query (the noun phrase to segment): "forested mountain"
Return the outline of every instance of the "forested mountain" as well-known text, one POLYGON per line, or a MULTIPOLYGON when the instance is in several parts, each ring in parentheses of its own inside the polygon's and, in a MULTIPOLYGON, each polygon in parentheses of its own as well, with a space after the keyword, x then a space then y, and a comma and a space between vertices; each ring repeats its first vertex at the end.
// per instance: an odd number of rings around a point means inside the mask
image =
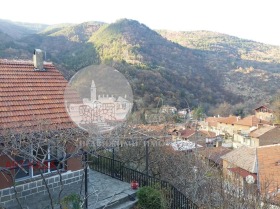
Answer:
POLYGON ((278 79, 280 75, 280 47, 263 44, 223 34, 205 31, 184 32, 160 31, 155 31, 136 21, 123 19, 111 24, 99 22, 88 22, 80 24, 65 24, 50 26, 43 25, 35 27, 29 24, 18 24, 7 21, 0 21, 0 58, 31 59, 33 48, 40 48, 46 51, 46 59, 55 63, 68 79, 78 70, 91 64, 105 63, 113 66, 124 74, 132 85, 136 101, 136 108, 155 106, 161 99, 166 104, 174 105, 178 107, 194 106, 201 104, 207 109, 211 106, 220 104, 225 101, 231 104, 241 103, 245 106, 254 104, 268 100, 276 93, 280 86, 278 79), (12 35, 14 31, 18 31, 18 35, 12 35))
POLYGON ((249 60, 261 62, 274 63, 280 63, 280 55, 279 46, 269 45, 228 35, 215 32, 207 31, 178 32, 176 31, 159 30, 157 32, 167 39, 172 41, 178 43, 183 46, 194 49, 199 49, 205 51, 210 51, 222 54, 226 54, 230 57, 234 57, 239 58, 243 60, 249 60))
POLYGON ((267 100, 278 91, 279 87, 280 69, 280 47, 269 45, 235 37, 224 34, 206 31, 181 32, 177 32, 161 30, 162 31, 158 31, 161 35, 169 40, 189 48, 200 50, 202 55, 209 68, 216 70, 220 78, 221 86, 237 95, 241 95, 248 102, 254 103, 257 101, 267 100))
POLYGON ((0 30, 10 36, 16 39, 19 39, 29 34, 33 34, 39 32, 43 30, 48 26, 44 24, 43 24, 21 23, 23 22, 14 22, 7 20, 1 20, 0 18, 0 30))

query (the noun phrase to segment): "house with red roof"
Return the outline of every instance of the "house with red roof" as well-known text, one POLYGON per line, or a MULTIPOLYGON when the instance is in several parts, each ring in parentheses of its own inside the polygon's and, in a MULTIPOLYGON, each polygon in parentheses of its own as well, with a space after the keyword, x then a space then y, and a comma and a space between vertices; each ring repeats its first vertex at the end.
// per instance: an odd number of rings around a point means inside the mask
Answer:
POLYGON ((239 130, 234 134, 233 141, 233 148, 235 148, 240 147, 245 145, 247 146, 256 147, 260 146, 278 144, 280 143, 280 139, 279 137, 280 133, 280 129, 278 126, 274 126, 265 124, 257 124, 256 126, 252 126, 250 129, 244 130, 239 130))
POLYGON ((264 123, 266 124, 267 122, 262 120, 258 118, 254 115, 250 115, 244 118, 240 119, 238 119, 238 120, 234 122, 234 132, 240 131, 249 130, 253 128, 258 126, 258 124, 262 124, 264 123))
POLYGON ((228 153, 221 157, 223 160, 223 172, 225 177, 233 181, 233 183, 237 185, 242 188, 245 187, 246 183, 246 176, 250 175, 254 177, 254 182, 252 183, 256 183, 257 179, 256 148, 255 148, 244 146, 241 147, 236 149, 228 153))
POLYGON ((269 122, 267 121, 262 120, 258 118, 254 115, 251 115, 244 118, 240 119, 235 122, 234 123, 233 143, 233 147, 236 148, 245 145, 251 146, 255 146, 252 142, 250 138, 250 132, 251 132, 265 125, 265 126, 269 124, 269 122))
POLYGON ((216 133, 216 135, 220 135, 220 133, 218 129, 217 128, 219 117, 208 117, 203 121, 201 121, 199 125, 200 125, 200 129, 202 130, 209 131, 216 133))
POLYGON ((72 142, 77 142, 81 136, 77 135, 80 131, 72 121, 68 115, 64 105, 64 92, 67 82, 59 71, 50 63, 38 62, 37 54, 41 50, 34 50, 34 61, 0 60, 0 171, 0 206, 11 208, 15 208, 18 206, 15 196, 16 192, 24 207, 26 205, 29 197, 42 199, 38 204, 42 206, 49 204, 48 192, 45 183, 47 182, 48 187, 57 195, 56 191, 60 191, 63 183, 63 190, 62 195, 66 195, 67 192, 76 192, 83 179, 83 169, 81 157, 78 153, 72 154, 73 150, 77 151, 72 142), (43 175, 46 181, 41 180, 43 175))
POLYGON ((221 157, 223 161, 223 174, 229 188, 233 188, 239 190, 242 194, 252 192, 251 194, 261 194, 262 196, 271 200, 275 200, 275 197, 280 197, 280 166, 279 160, 280 158, 280 144, 275 145, 270 145, 266 146, 254 147, 243 146, 236 149, 226 154, 221 157))
POLYGON ((271 108, 266 105, 264 105, 257 107, 255 110, 255 116, 260 119, 263 120, 267 121, 272 122, 274 118, 273 111, 271 108))
POLYGON ((184 128, 186 129, 182 129, 180 130, 174 129, 171 134, 172 136, 172 141, 188 140, 189 139, 192 137, 194 137, 196 132, 195 129, 189 128, 184 128))
POLYGON ((233 129, 234 124, 238 119, 238 117, 234 116, 230 116, 228 117, 210 117, 205 120, 207 122, 208 126, 206 130, 208 130, 216 133, 216 135, 232 136, 234 131, 234 127, 233 129))
POLYGON ((221 138, 216 136, 216 133, 210 131, 202 130, 196 130, 192 128, 186 128, 182 130, 173 130, 172 134, 172 141, 189 141, 200 146, 201 147, 212 147, 216 146, 216 142, 219 141, 221 141, 221 138))
MULTIPOLYGON (((245 145, 254 147, 259 145, 258 139, 251 137, 250 133, 256 131, 260 129, 260 132, 270 129, 274 129, 270 124, 270 122, 265 120, 261 119, 254 115, 249 115, 248 117, 242 118, 234 116, 224 117, 211 117, 207 118, 201 125, 202 131, 211 131, 215 132, 217 136, 221 135, 230 142, 232 147, 235 148, 245 145)), ((265 139, 267 140, 262 140, 262 142, 266 141, 266 144, 260 143, 264 145, 279 143, 273 136, 273 140, 265 139)), ((274 132, 277 133, 276 129, 270 133, 274 132)))
POLYGON ((256 150, 256 154, 258 170, 258 188, 261 192, 262 194, 267 195, 272 199, 277 201, 279 205, 280 203, 280 144, 276 144, 278 145, 271 145, 258 147, 256 150))

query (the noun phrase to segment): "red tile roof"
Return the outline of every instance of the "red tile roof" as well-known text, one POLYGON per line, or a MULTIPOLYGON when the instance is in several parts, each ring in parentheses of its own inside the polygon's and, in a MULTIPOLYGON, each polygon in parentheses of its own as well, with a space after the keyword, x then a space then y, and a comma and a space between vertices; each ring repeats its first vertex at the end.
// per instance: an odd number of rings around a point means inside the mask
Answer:
POLYGON ((233 168, 228 168, 229 171, 230 169, 230 171, 239 175, 244 178, 245 178, 249 175, 253 176, 256 182, 257 179, 257 175, 253 173, 251 173, 241 168, 237 167, 233 168))
POLYGON ((253 127, 251 126, 256 126, 263 121, 261 121, 261 120, 254 115, 250 115, 252 116, 248 116, 242 119, 238 120, 235 122, 234 123, 234 124, 239 125, 253 127))
POLYGON ((205 122, 209 123, 208 124, 208 126, 211 126, 216 127, 217 125, 218 119, 220 118, 214 117, 209 117, 205 119, 205 122))
POLYGON ((261 146, 257 148, 257 156, 259 181, 260 185, 261 193, 265 194, 266 193, 276 193, 279 188, 280 182, 280 164, 278 163, 280 160, 280 144, 275 145, 261 146))
POLYGON ((226 154, 221 157, 224 160, 237 167, 239 167, 252 173, 257 173, 256 151, 256 148, 244 146, 237 148, 226 154))
POLYGON ((1 60, 0 58, 0 129, 25 130, 29 129, 34 130, 35 127, 44 126, 48 126, 48 129, 52 129, 58 126, 66 128, 73 127, 74 126, 66 111, 64 104, 64 90, 67 84, 67 82, 59 71, 51 64, 44 64, 45 71, 35 71, 32 62, 26 61, 15 61, 1 60))
POLYGON ((265 109, 267 112, 272 113, 274 112, 270 109, 272 108, 267 107, 269 106, 263 105, 261 106, 260 106, 257 108, 255 108, 255 111, 257 111, 261 109, 265 109))
POLYGON ((187 138, 193 135, 193 133, 194 135, 196 131, 192 129, 187 129, 180 131, 181 135, 181 137, 187 138))
POLYGON ((228 117, 218 118, 218 122, 228 124, 234 124, 238 119, 238 117, 236 116, 230 116, 228 117))

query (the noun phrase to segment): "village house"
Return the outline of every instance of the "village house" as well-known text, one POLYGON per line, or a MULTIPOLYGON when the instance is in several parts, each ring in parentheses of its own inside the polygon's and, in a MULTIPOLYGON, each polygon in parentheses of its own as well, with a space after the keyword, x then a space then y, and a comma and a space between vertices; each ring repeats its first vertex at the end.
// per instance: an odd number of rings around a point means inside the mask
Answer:
POLYGON ((226 138, 231 137, 233 136, 234 132, 234 126, 235 122, 237 122, 240 118, 236 116, 230 116, 228 117, 218 118, 217 125, 217 130, 218 130, 220 135, 224 135, 226 138))
POLYGON ((257 177, 257 173, 256 150, 255 148, 244 146, 241 147, 230 152, 221 157, 223 160, 223 173, 224 177, 228 180, 229 184, 232 188, 243 190, 244 190, 248 187, 248 183, 246 181, 246 177, 249 176, 253 177, 252 183, 253 185, 254 183, 256 187, 257 177))
POLYGON ((249 130, 245 130, 247 131, 238 131, 238 132, 234 134, 233 138, 232 145, 233 148, 237 148, 245 145, 247 146, 251 146, 252 144, 250 134, 251 131, 249 130))
POLYGON ((258 173, 258 187, 262 194, 270 196, 272 199, 277 198, 278 203, 280 203, 280 144, 276 144, 278 145, 271 145, 258 147, 256 150, 257 159, 258 173))
POLYGON ((196 131, 195 130, 190 128, 185 128, 187 129, 182 129, 180 130, 174 129, 171 134, 172 138, 172 142, 173 141, 188 140, 189 139, 192 137, 196 137, 195 136, 196 131))
POLYGON ((277 126, 262 126, 257 129, 253 131, 250 133, 251 141, 250 145, 255 147, 268 145, 279 144, 280 144, 280 128, 277 126))
MULTIPOLYGON (((201 140, 202 138, 205 143, 205 147, 209 146, 210 147, 216 146, 216 142, 220 141, 221 138, 218 136, 216 136, 216 133, 211 131, 199 130, 199 132, 201 135, 201 140)), ((202 143, 201 145, 203 145, 202 143)))
MULTIPOLYGON (((215 132, 217 136, 221 135, 226 141, 230 143, 233 148, 237 148, 244 145, 251 146, 256 147, 254 146, 259 146, 257 140, 258 139, 252 139, 251 133, 253 134, 255 130, 262 129, 255 133, 262 132, 265 130, 270 129, 270 122, 265 120, 261 119, 254 115, 251 115, 244 118, 240 118, 235 116, 223 117, 209 117, 204 120, 206 121, 201 122, 200 125, 201 130, 215 132), (267 128, 261 128, 265 126, 267 128)), ((278 143, 276 138, 271 141, 267 140, 267 144, 263 145, 278 143)))
POLYGON ((217 136, 221 135, 226 136, 232 136, 234 132, 234 123, 239 120, 239 118, 235 116, 231 116, 227 117, 209 117, 204 120, 205 121, 200 122, 200 129, 203 130, 214 132, 216 135, 217 136))
POLYGON ((200 130, 211 131, 216 133, 217 128, 217 124, 218 118, 216 117, 208 117, 206 118, 205 119, 205 120, 199 122, 200 130))
POLYGON ((258 124, 258 126, 254 128, 251 128, 251 130, 241 131, 237 132, 234 136, 233 144, 233 148, 237 148, 240 147, 244 145, 254 147, 276 144, 280 143, 279 133, 279 127, 275 126, 268 125, 262 124, 258 124))
POLYGON ((255 192, 256 195, 258 191, 262 195, 271 199, 274 199, 275 196, 279 196, 280 192, 279 188, 280 182, 280 171, 279 167, 280 151, 280 144, 278 145, 272 145, 257 147, 258 148, 243 146, 238 148, 222 156, 223 162, 223 174, 229 187, 227 188, 233 189, 242 193, 242 194, 246 194, 250 192, 255 192))
POLYGON ((268 108, 268 106, 263 105, 255 109, 255 116, 260 119, 263 120, 271 122, 273 121, 274 117, 272 109, 268 108))
POLYGON ((217 146, 217 142, 222 142, 221 138, 214 133, 214 132, 202 130, 196 130, 192 128, 187 128, 180 130, 174 129, 172 133, 171 132, 172 140, 172 141, 176 142, 177 141, 189 141, 193 143, 197 144, 201 147, 215 147, 217 146))
POLYGON ((50 63, 43 63, 42 54, 41 50, 34 50, 34 62, 28 61, 0 60, 0 138, 1 142, 0 149, 0 206, 11 208, 17 208, 18 206, 15 196, 15 188, 19 199, 24 206, 35 204, 37 208, 46 206, 50 204, 47 190, 41 177, 42 174, 54 194, 60 191, 61 186, 60 182, 64 182, 62 195, 78 192, 77 188, 80 187, 83 177, 83 169, 81 155, 77 153, 72 155, 72 150, 76 152, 73 141, 77 141, 79 137, 74 130, 80 132, 69 117, 64 106, 64 92, 67 82, 59 71, 50 63), (43 146, 38 146, 41 142, 43 146))
POLYGON ((247 145, 250 146, 251 144, 250 135, 249 137, 250 132, 258 128, 261 123, 268 123, 266 122, 261 120, 254 115, 250 115, 242 119, 240 119, 234 123, 233 145, 233 147, 234 149, 243 145, 247 145))
POLYGON ((236 133, 242 131, 247 131, 257 128, 258 124, 260 124, 264 122, 264 123, 266 123, 255 116, 253 115, 251 115, 246 117, 245 118, 239 119, 235 122, 234 123, 234 133, 236 133))
POLYGON ((221 157, 226 154, 232 151, 233 150, 223 147, 219 146, 221 147, 209 147, 202 149, 199 150, 199 154, 210 166, 214 166, 219 168, 223 168, 223 161, 221 157))

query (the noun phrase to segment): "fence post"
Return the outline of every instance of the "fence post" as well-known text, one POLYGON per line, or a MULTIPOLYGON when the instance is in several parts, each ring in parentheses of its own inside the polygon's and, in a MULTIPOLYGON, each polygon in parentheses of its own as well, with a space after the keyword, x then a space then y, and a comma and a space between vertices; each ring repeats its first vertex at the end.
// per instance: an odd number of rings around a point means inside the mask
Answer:
POLYGON ((113 147, 112 152, 112 173, 111 174, 114 179, 115 176, 115 151, 113 147))
POLYGON ((88 209, 88 153, 85 151, 83 151, 84 158, 85 164, 85 170, 84 168, 85 176, 85 186, 84 184, 85 188, 85 209, 88 209))
POLYGON ((121 162, 120 167, 120 169, 121 181, 125 180, 124 179, 124 172, 123 174, 124 166, 122 162, 121 162))

